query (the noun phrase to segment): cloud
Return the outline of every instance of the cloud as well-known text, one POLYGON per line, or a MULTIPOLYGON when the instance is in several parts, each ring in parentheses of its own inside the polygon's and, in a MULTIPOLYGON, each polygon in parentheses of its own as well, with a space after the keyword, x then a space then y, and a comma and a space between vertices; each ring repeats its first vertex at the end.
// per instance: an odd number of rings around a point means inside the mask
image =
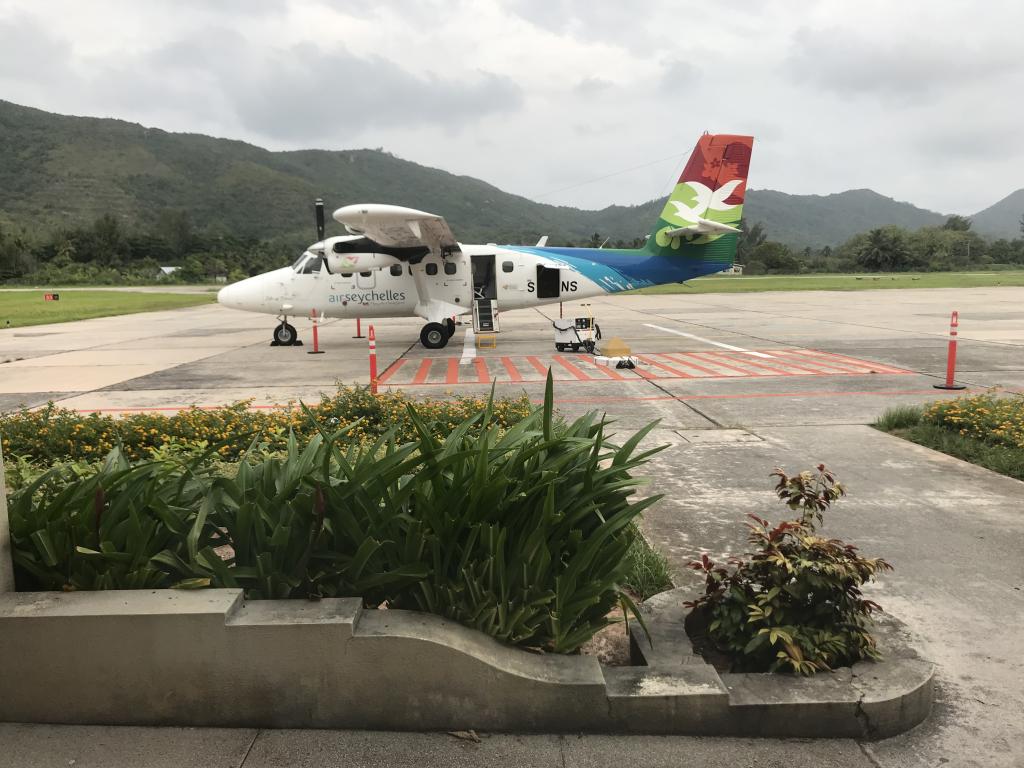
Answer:
POLYGON ((308 0, 152 0, 148 2, 50 0, 45 4, 0 0, 0 98, 57 112, 115 117, 162 128, 237 138, 274 149, 382 147, 416 162, 474 176, 521 195, 552 192, 545 201, 589 207, 644 201, 662 194, 676 172, 672 153, 687 153, 702 130, 756 135, 751 185, 797 193, 825 193, 863 186, 934 209, 969 213, 992 203, 990 190, 1024 184, 1024 146, 1014 138, 1024 119, 1024 57, 1018 56, 1017 30, 1024 25, 1024 5, 1017 0, 992 0, 983 7, 967 1, 812 0, 791 13, 751 0, 734 0, 728 9, 657 0, 611 3, 588 0, 376 0, 372 4, 308 0))
POLYGON ((592 76, 588 76, 577 82, 573 89, 577 93, 588 97, 596 95, 614 88, 614 83, 608 80, 598 77, 592 76))
POLYGON ((661 92, 674 93, 692 88, 699 75, 699 69, 689 61, 675 59, 665 62, 659 85, 661 92))
POLYGON ((802 28, 793 37, 793 50, 786 64, 790 74, 797 79, 842 96, 873 96, 916 102, 941 98, 950 91, 1002 77, 1011 72, 1021 72, 1022 61, 1015 47, 985 45, 965 40, 952 41, 918 34, 894 34, 892 29, 880 34, 878 29, 860 30, 836 27, 815 29, 802 28))
POLYGON ((328 53, 317 49, 294 50, 266 57, 257 65, 258 74, 231 91, 229 98, 246 128, 279 139, 312 139, 353 135, 371 126, 433 123, 455 130, 495 114, 517 111, 523 104, 523 92, 510 78, 481 71, 467 72, 463 79, 457 80, 428 74, 415 75, 395 64, 379 57, 360 58, 338 47, 328 53))
POLYGON ((0 17, 0 78, 32 83, 47 84, 68 76, 70 68, 69 48, 39 21, 31 17, 19 14, 6 19, 0 17))

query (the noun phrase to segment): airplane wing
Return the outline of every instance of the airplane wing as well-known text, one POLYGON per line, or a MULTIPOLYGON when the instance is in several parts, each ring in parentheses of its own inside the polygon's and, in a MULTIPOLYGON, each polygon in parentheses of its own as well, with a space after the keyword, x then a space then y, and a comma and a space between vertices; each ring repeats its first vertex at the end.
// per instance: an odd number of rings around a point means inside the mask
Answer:
POLYGON ((345 226, 349 233, 363 235, 382 245, 398 247, 411 247, 425 245, 438 255, 445 256, 461 249, 444 218, 437 215, 405 207, 382 204, 358 204, 341 207, 333 213, 333 218, 345 226))

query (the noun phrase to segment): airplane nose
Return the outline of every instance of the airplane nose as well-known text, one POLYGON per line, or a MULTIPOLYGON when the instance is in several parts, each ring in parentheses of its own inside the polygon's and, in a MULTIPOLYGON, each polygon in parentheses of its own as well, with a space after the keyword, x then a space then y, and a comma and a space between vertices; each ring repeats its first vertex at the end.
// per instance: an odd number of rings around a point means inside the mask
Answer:
POLYGON ((239 284, 234 283, 219 290, 217 296, 218 303, 229 308, 238 308, 240 295, 239 284))

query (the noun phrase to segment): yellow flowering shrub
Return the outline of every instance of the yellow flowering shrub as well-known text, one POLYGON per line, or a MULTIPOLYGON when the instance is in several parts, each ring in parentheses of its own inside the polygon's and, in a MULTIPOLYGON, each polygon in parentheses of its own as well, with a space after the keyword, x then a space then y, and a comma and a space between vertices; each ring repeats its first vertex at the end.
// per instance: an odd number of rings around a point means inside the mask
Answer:
MULTIPOLYGON (((312 419, 297 402, 281 408, 260 409, 252 407, 252 400, 215 408, 191 408, 172 414, 145 412, 116 415, 93 413, 87 415, 51 404, 36 410, 25 409, 0 417, 0 433, 5 457, 23 457, 40 462, 102 460, 116 444, 130 460, 144 459, 169 448, 191 451, 211 449, 224 461, 233 461, 255 442, 265 451, 284 450, 290 430, 303 445, 316 431, 314 420, 329 429, 339 429, 362 420, 347 436, 355 442, 371 442, 394 427, 403 443, 414 437, 407 406, 413 402, 422 420, 434 425, 439 437, 447 435, 453 427, 486 406, 486 397, 463 396, 448 400, 415 401, 401 392, 385 392, 374 396, 366 388, 340 387, 336 393, 322 396, 320 403, 308 405, 312 419)), ((518 398, 498 398, 494 404, 494 421, 504 430, 526 417, 533 409, 526 395, 518 398)))
POLYGON ((1015 448, 1024 448, 1024 397, 998 397, 992 394, 981 394, 945 401, 934 402, 925 407, 922 420, 955 431, 962 435, 994 444, 1015 448))

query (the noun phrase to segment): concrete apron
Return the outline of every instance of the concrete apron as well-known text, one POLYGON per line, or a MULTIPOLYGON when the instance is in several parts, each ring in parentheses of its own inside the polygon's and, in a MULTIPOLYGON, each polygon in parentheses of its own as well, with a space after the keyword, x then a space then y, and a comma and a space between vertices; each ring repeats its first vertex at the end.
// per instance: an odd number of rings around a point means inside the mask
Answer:
POLYGON ((592 657, 536 654, 505 646, 482 634, 432 615, 406 611, 363 610, 357 597, 314 601, 245 601, 240 590, 2 593, 0 607, 0 721, 83 724, 451 730, 882 738, 907 730, 926 718, 931 708, 933 665, 913 654, 893 621, 879 625, 879 643, 886 660, 804 679, 783 675, 721 675, 695 655, 682 626, 684 595, 674 590, 645 604, 653 647, 637 626, 632 637, 635 667, 603 667, 592 657))

